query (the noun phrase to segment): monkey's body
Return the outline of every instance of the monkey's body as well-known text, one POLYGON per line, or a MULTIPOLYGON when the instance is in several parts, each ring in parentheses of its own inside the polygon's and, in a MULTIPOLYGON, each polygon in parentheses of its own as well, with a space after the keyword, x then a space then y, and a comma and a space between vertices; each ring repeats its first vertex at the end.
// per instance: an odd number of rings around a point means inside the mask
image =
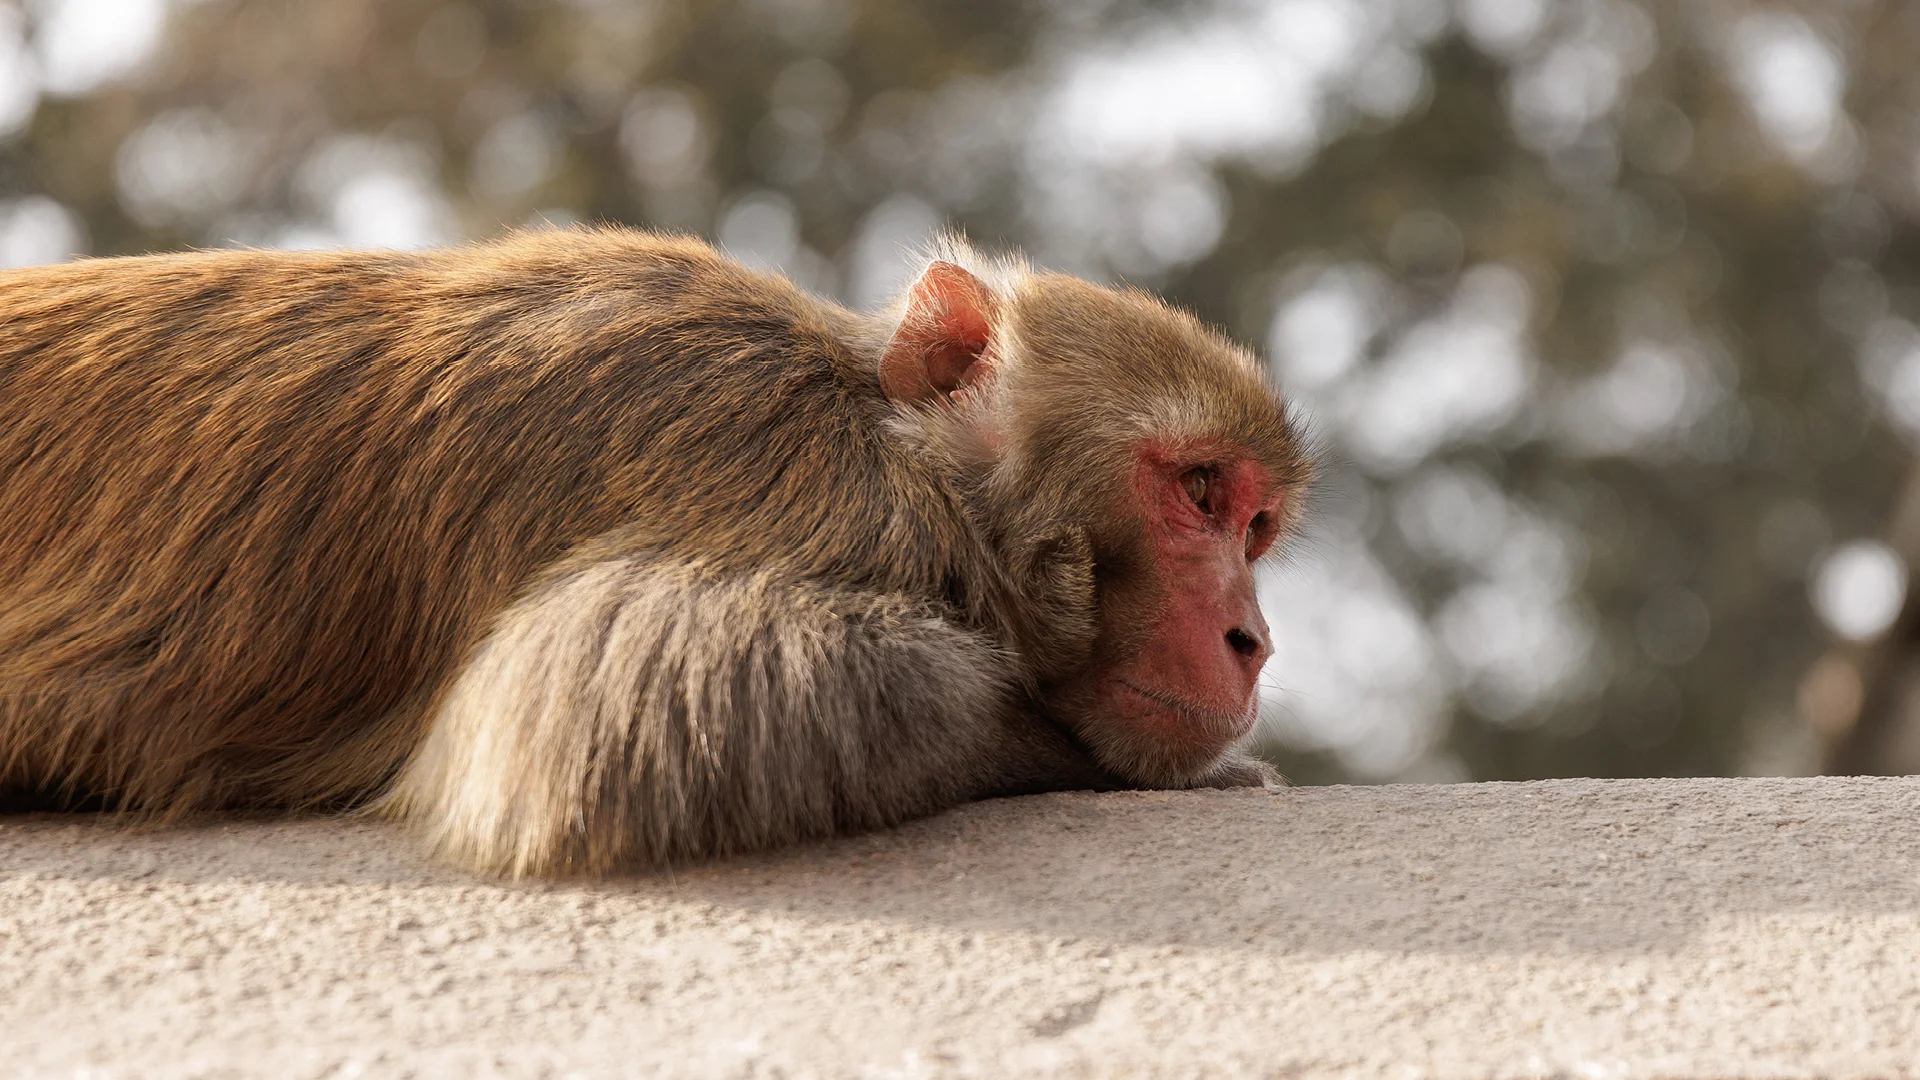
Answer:
POLYGON ((422 254, 224 252, 92 262, 0 275, 0 790, 163 813, 232 806, 339 808, 375 801, 421 821, 439 849, 478 867, 520 873, 648 865, 882 824, 990 792, 1123 784, 1034 702, 1035 673, 1017 657, 1049 623, 1022 595, 1038 579, 1011 574, 951 469, 914 449, 873 369, 886 329, 682 240, 602 232, 526 234, 477 248, 422 254))

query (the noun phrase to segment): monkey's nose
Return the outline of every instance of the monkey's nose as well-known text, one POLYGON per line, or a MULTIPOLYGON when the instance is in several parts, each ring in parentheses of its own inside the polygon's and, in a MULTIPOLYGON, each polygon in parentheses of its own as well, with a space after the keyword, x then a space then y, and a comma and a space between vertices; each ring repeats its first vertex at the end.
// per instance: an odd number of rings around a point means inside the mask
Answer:
POLYGON ((1225 638, 1228 645, 1233 651, 1256 669, 1263 665, 1272 653, 1271 645, 1265 628, 1245 627, 1235 627, 1226 633, 1225 638))

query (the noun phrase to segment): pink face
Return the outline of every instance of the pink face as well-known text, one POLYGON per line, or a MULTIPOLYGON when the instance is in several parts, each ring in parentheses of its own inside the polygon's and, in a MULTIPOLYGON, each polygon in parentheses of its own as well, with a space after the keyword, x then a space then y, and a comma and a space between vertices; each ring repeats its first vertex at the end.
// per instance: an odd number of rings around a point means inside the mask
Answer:
POLYGON ((1257 463, 1225 451, 1215 456, 1150 448, 1141 454, 1135 473, 1135 489, 1146 518, 1148 541, 1164 599, 1136 653, 1110 674, 1100 691, 1099 707, 1107 715, 1197 768, 1250 730, 1256 714, 1258 674, 1272 651, 1268 628, 1257 605, 1253 565, 1278 536, 1283 497, 1257 463))

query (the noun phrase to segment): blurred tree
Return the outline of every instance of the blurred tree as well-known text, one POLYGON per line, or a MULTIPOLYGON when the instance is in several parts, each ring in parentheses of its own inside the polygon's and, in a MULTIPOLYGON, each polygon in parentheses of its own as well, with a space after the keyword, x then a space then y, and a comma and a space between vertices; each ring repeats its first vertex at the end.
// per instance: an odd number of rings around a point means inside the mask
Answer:
MULTIPOLYGON (((1805 771, 1856 734, 1865 677, 1800 676, 1831 641, 1883 641, 1905 595, 1903 562, 1876 545, 1920 434, 1919 74, 1920 9, 1892 2, 1639 4, 1624 0, 1203 0, 1163 4, 1106 0, 652 0, 328 0, 42 0, 0 6, 0 265, 205 244, 430 244, 541 222, 625 220, 700 232, 823 293, 871 304, 899 283, 901 249, 950 219, 986 242, 1020 244, 1047 266, 1152 285, 1265 349, 1327 448, 1316 526, 1266 589, 1282 653, 1270 670, 1268 749, 1299 780, 1805 771)), ((1880 751, 1835 751, 1851 768, 1873 767, 1880 751)))

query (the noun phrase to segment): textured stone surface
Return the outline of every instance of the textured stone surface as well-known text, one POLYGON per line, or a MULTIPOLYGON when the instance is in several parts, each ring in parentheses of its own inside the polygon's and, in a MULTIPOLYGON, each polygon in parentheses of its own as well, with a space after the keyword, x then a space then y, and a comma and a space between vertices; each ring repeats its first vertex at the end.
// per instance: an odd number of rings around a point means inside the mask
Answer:
POLYGON ((1447 1076, 1920 1076, 1920 781, 1901 779, 1635 781, 1052 796, 980 804, 893 832, 653 878, 553 885, 486 882, 428 865, 387 825, 359 820, 229 821, 151 833, 56 817, 0 817, 0 1075, 69 1077, 320 1076, 1447 1076))

